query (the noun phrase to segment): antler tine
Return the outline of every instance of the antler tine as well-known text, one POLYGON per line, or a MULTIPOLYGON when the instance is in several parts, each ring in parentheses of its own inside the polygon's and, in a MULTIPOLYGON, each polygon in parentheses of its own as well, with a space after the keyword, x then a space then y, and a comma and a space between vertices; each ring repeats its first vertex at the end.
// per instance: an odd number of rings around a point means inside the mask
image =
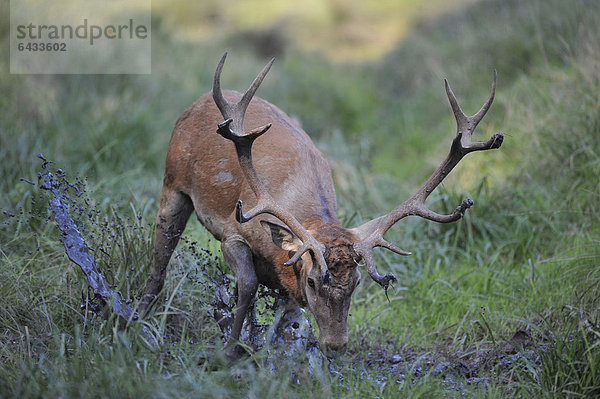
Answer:
POLYGON ((355 251, 364 259, 369 273, 374 280, 385 288, 396 279, 392 274, 381 276, 376 269, 373 254, 373 247, 383 247, 402 255, 409 255, 410 253, 402 250, 385 240, 383 236, 395 223, 407 216, 413 215, 441 223, 453 222, 463 217, 467 209, 473 205, 473 200, 469 198, 465 199, 450 215, 439 214, 427 208, 425 204, 426 199, 460 161, 466 154, 475 151, 499 148, 503 141, 504 135, 501 131, 493 135, 489 140, 482 142, 474 142, 470 140, 477 125, 488 111, 494 99, 497 79, 497 73, 494 69, 493 80, 490 95, 478 112, 472 116, 466 116, 462 110, 447 80, 444 80, 448 98, 457 123, 457 134, 454 139, 448 156, 414 195, 387 214, 368 222, 352 230, 362 239, 354 245, 355 251))
POLYGON ((479 111, 472 117, 477 125, 488 111, 495 97, 496 88, 497 82, 497 72, 494 68, 493 73, 493 79, 492 83, 489 97, 479 111))
POLYGON ((242 210, 242 203, 240 199, 236 206, 236 218, 238 222, 243 223, 248 221, 260 214, 267 213, 276 217, 286 224, 295 235, 303 242, 303 246, 296 253, 285 265, 291 265, 297 262, 304 253, 311 250, 323 274, 328 270, 323 254, 325 249, 298 221, 291 213, 285 210, 274 200, 266 189, 259 177, 252 160, 252 145, 257 138, 263 134, 270 128, 271 124, 255 129, 245 134, 243 128, 243 118, 249 103, 275 60, 271 59, 254 80, 239 102, 235 104, 231 104, 225 100, 220 87, 220 76, 227 53, 225 53, 216 69, 213 85, 213 97, 219 109, 226 120, 218 125, 217 132, 225 138, 234 142, 241 169, 246 179, 257 198, 257 205, 248 212, 244 214, 242 210), (231 124, 235 124, 235 131, 231 129, 231 124))
POLYGON ((466 114, 462 110, 455 95, 450 86, 447 79, 444 79, 445 88, 453 113, 454 113, 457 124, 466 122, 467 118, 466 114))
POLYGON ((212 92, 213 98, 217 106, 226 119, 232 116, 231 113, 231 104, 225 99, 221 89, 220 80, 222 70, 227 56, 227 52, 225 52, 220 60, 220 61, 215 72, 213 83, 213 88, 212 92))
POLYGON ((246 91, 243 96, 239 103, 241 108, 243 106, 244 114, 247 107, 255 93, 258 88, 269 71, 275 60, 274 56, 265 66, 262 70, 256 77, 252 83, 246 91))
POLYGON ((373 248, 377 246, 382 246, 402 255, 410 255, 411 253, 400 249, 382 239, 383 234, 379 234, 375 230, 368 238, 358 242, 354 245, 354 249, 365 262, 365 266, 370 277, 383 288, 386 290, 386 296, 389 284, 394 282, 398 279, 391 273, 389 273, 384 276, 380 275, 377 270, 373 252, 373 248))

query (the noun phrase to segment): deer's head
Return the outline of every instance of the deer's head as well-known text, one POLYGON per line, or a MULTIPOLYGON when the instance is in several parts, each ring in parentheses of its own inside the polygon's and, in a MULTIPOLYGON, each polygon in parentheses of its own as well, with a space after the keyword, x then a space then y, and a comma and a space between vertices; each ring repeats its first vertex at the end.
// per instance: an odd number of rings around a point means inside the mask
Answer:
MULTIPOLYGON (((314 316, 319 328, 319 339, 320 347, 326 352, 341 350, 348 342, 347 321, 352 294, 360 282, 361 275, 358 269, 359 255, 352 249, 357 237, 352 232, 336 223, 324 223, 320 218, 311 218, 304 223, 308 233, 318 242, 323 245, 323 256, 326 267, 322 269, 311 251, 306 251, 298 261, 287 267, 292 267, 298 278, 301 295, 299 302, 309 310, 314 316)), ((279 224, 262 221, 263 226, 271 236, 274 244, 288 253, 291 258, 302 249, 303 243, 289 228, 279 224)))

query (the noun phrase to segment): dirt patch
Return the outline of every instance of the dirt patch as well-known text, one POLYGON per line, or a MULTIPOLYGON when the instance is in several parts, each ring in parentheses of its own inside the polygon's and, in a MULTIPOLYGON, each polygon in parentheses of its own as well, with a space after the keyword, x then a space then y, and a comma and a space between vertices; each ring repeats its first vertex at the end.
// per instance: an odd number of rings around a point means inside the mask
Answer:
POLYGON ((333 364, 333 372, 341 374, 344 368, 351 363, 357 373, 361 367, 366 375, 382 387, 386 384, 398 384, 413 383, 424 377, 434 377, 449 389, 459 391, 466 385, 487 384, 495 377, 505 375, 516 368, 526 369, 529 365, 540 365, 540 347, 527 331, 518 330, 509 338, 500 342, 497 346, 477 347, 473 346, 462 350, 451 350, 451 345, 426 348, 412 346, 384 337, 375 340, 372 336, 359 335, 354 348, 350 349, 345 361, 338 365, 333 364))

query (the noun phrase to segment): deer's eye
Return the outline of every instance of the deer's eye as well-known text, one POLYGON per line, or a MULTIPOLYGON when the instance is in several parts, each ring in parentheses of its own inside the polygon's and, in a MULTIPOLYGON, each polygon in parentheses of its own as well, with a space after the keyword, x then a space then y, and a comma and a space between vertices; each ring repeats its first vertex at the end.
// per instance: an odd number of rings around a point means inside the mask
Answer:
POLYGON ((315 289, 315 283, 313 279, 309 277, 308 280, 308 285, 313 289, 315 289))

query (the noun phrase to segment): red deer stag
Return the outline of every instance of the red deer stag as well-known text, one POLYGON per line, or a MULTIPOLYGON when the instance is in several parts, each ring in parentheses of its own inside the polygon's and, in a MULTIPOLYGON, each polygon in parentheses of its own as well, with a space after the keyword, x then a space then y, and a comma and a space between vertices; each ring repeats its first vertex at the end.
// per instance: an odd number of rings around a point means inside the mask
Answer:
POLYGON ((254 95, 274 61, 267 64, 244 94, 221 90, 220 78, 226 53, 216 68, 212 92, 201 97, 177 120, 168 149, 164 179, 154 238, 154 266, 146 287, 142 308, 148 309, 163 287, 167 264, 194 209, 200 222, 220 241, 225 261, 237 278, 237 307, 229 343, 228 356, 237 356, 236 346, 246 314, 260 284, 281 291, 314 315, 319 329, 319 343, 323 351, 342 349, 348 342, 347 319, 352 294, 362 277, 357 267, 362 260, 372 279, 386 289, 396 279, 392 274, 380 275, 377 271, 373 253, 373 247, 383 247, 403 256, 411 254, 384 240, 385 233, 399 220, 411 215, 442 223, 457 221, 474 202, 467 198, 448 216, 427 209, 424 201, 466 154, 475 151, 499 148, 503 140, 503 132, 496 133, 486 142, 472 142, 473 132, 492 104, 496 86, 495 70, 489 98, 474 116, 465 116, 446 80, 445 89, 457 122, 457 132, 447 157, 420 189, 410 198, 390 212, 355 228, 345 229, 337 218, 336 194, 328 162, 304 131, 280 109, 254 95), (246 213, 242 213, 242 204, 251 208, 246 213))

